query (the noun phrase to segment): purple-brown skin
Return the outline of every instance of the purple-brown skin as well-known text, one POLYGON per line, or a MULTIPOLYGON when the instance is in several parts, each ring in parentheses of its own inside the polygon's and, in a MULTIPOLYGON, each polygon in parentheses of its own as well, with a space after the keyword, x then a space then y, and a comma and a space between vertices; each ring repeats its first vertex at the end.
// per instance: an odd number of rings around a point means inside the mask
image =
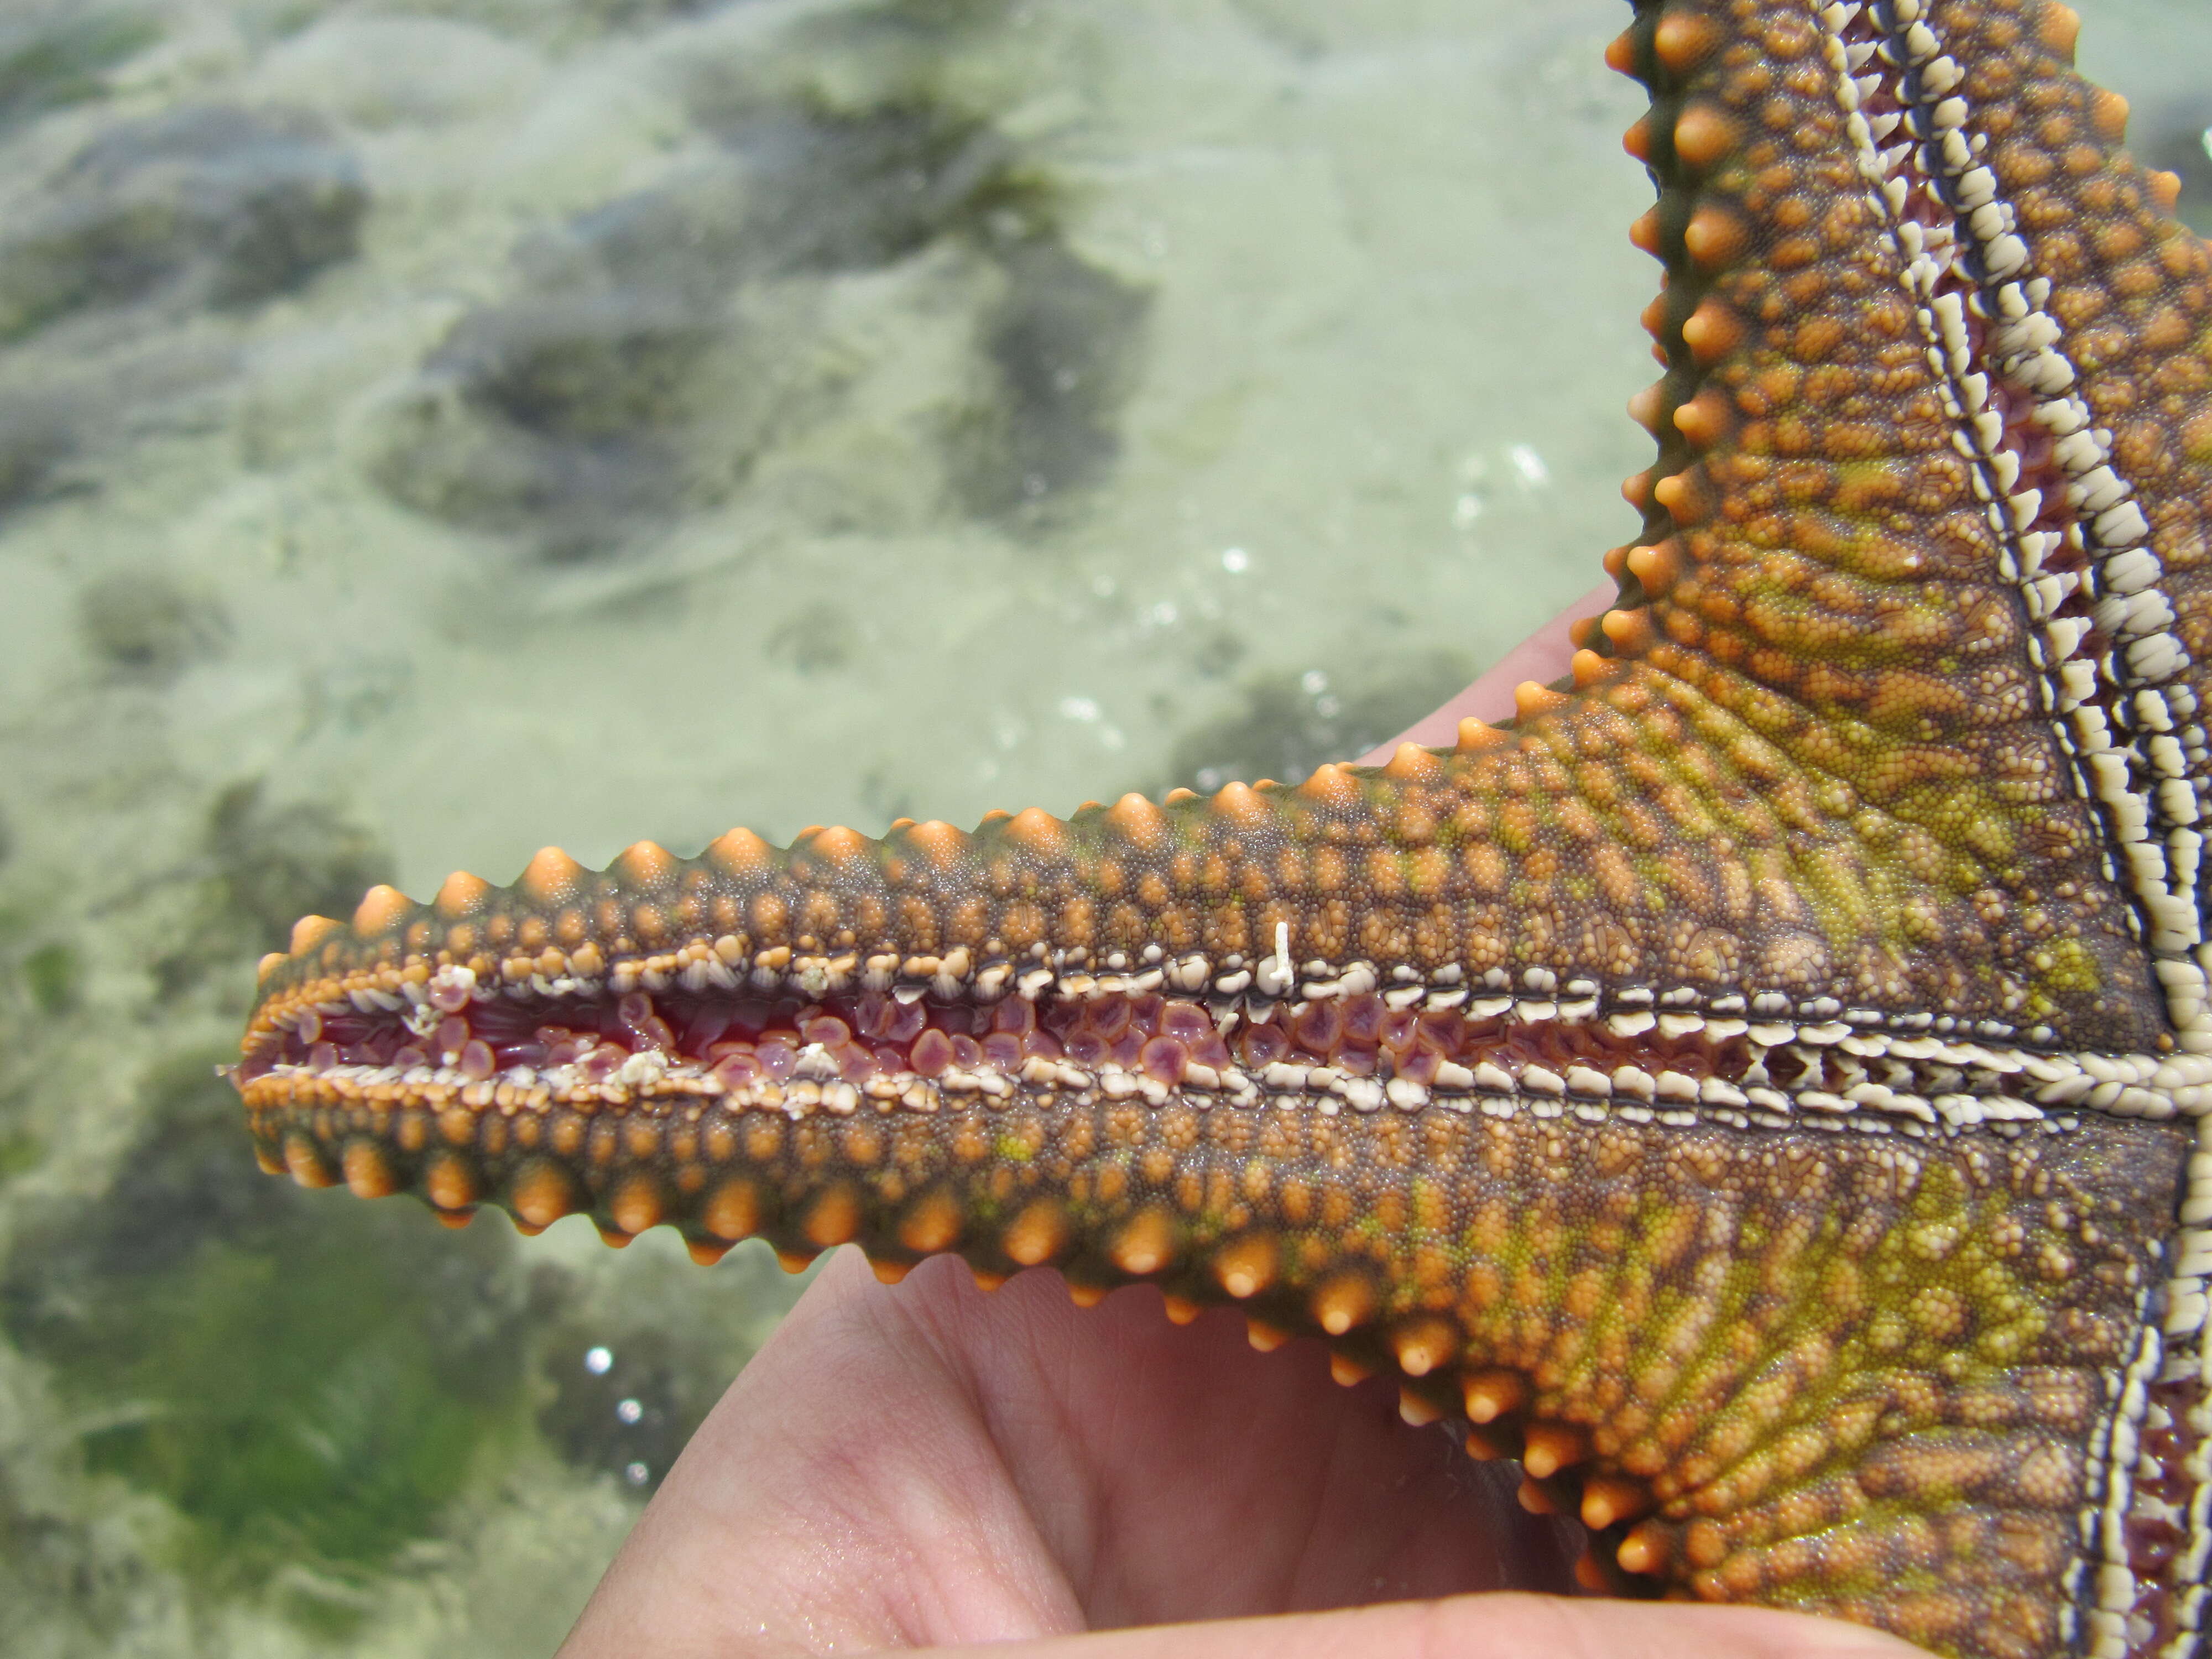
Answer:
MULTIPOLYGON (((856 1242, 895 1297, 836 1267, 681 1462, 577 1634, 577 1651, 939 1644, 1565 1582, 1546 1539, 1500 1526, 1499 1488, 1353 1391, 1331 1401, 1311 1351, 1261 1365, 1212 1328, 1178 1346, 1166 1328, 1235 1304, 1257 1349, 1322 1336, 1336 1382, 1395 1382, 1399 1412, 1522 1473, 1517 1504, 1588 1529, 1572 1577, 1588 1589, 1819 1613, 1973 1659, 2202 1659, 2212 1534, 2207 1312, 2212 1255, 2212 1020, 2198 826, 2211 815, 2212 251, 2170 217, 2177 185, 2121 149, 2125 106, 2072 76, 2073 14, 2051 0, 1643 0, 1607 58, 1654 97, 1626 141, 1659 188, 1631 238, 1667 267, 1647 322, 1665 373, 1630 405, 1659 450, 1625 492, 1644 516, 1602 615, 1574 623, 1563 683, 1516 685, 1512 722, 1305 779, 951 824, 811 830, 787 850, 735 830, 688 861, 641 842, 599 873, 546 848, 508 890, 456 873, 427 906, 377 888, 348 923, 309 917, 268 961, 236 1078, 262 1161, 306 1184, 419 1194, 456 1225, 492 1203, 531 1231, 581 1210, 615 1243, 672 1224, 702 1262, 757 1235, 795 1261, 856 1242), (1093 1316, 1043 1306, 1036 1274, 991 1303, 936 1258, 951 1252, 987 1286, 1049 1266, 1093 1316)), ((1875 1638, 1740 1615, 1512 1602, 1376 1613, 1258 1644, 1856 1645, 1875 1638)))

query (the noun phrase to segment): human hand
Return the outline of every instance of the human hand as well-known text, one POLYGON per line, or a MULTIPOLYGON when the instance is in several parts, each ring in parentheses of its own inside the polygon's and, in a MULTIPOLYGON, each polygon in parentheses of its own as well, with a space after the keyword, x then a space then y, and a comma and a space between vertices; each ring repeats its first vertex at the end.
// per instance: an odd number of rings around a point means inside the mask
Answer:
POLYGON ((1056 1274, 1032 1271, 987 1294, 957 1260, 931 1260, 895 1289, 878 1284, 856 1251, 841 1250, 699 1430, 635 1529, 562 1650, 562 1659, 690 1659, 1013 1643, 1012 1652, 1151 1659, 1469 1654, 1578 1659, 1631 1653, 1655 1659, 1832 1659, 1914 1650, 1849 1626, 1757 1610, 1558 1598, 1572 1585, 1571 1528, 1522 1512, 1499 1467, 1470 1462, 1442 1431, 1408 1428, 1386 1378, 1339 1389, 1317 1343, 1255 1352, 1234 1311, 1218 1309, 1176 1330, 1150 1287, 1128 1287, 1091 1310, 1073 1307, 1056 1274))
MULTIPOLYGON (((1217 1309, 1177 1331, 1152 1288, 1126 1288, 1089 1311, 1073 1307, 1057 1275, 1032 1271, 987 1294, 956 1260, 931 1260, 895 1289, 877 1283, 856 1252, 841 1250, 696 1434, 612 1565, 562 1650, 563 1659, 696 1659, 995 1643, 994 1655, 1084 1652, 1098 1659, 1456 1654, 1571 1659, 1632 1653, 1654 1659, 1825 1659, 1915 1650, 1849 1626, 1753 1609, 1572 1600, 1577 1528, 1522 1511, 1510 1474, 1467 1458, 1441 1431, 1408 1428, 1387 1378, 1339 1389, 1316 1343, 1255 1352, 1233 1311, 1217 1309)), ((1603 609, 1611 584, 1583 598, 1401 740, 1449 745, 1462 717, 1504 718, 1517 682, 1559 678, 1572 656, 1566 623, 1603 609)))

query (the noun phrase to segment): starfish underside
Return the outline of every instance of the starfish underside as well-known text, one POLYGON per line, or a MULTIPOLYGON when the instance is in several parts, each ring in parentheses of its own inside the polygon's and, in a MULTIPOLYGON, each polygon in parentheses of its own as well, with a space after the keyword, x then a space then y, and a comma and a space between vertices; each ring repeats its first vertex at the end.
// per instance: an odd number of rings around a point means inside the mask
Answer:
POLYGON ((1647 319, 1666 372, 1632 408, 1659 438, 1638 542, 1607 556, 1620 599, 1582 630, 1571 684, 1522 688, 1516 720, 1373 768, 984 822, 808 830, 787 850, 735 830, 690 860, 642 842, 599 873, 547 848, 509 889, 456 873, 428 906, 377 888, 348 924, 313 916, 268 960, 236 1077, 264 1164, 308 1184, 418 1193, 450 1219, 496 1203, 528 1231, 585 1210, 613 1240, 673 1224, 703 1261, 756 1234, 793 1257, 857 1241, 885 1275, 951 1249, 988 1279, 1050 1263, 1083 1298, 1144 1279, 1182 1317, 1207 1299, 1242 1302, 1259 1341, 1320 1334, 1347 1375, 1395 1370, 1410 1416, 1463 1420, 1470 1450, 1522 1460, 1528 1501, 1582 1516, 1594 1585, 1831 1613, 1955 1654, 2192 1654, 2203 1647, 2212 1434, 2202 1378, 2212 1238, 2212 1060, 2195 829, 2212 769, 2199 707, 2212 648, 2212 257, 2169 216, 2174 185, 2121 150, 2125 105, 2072 74, 2073 14, 2043 0, 1643 0, 1608 58, 1653 94, 1628 142, 1659 188, 1632 236, 1668 272, 1647 319))

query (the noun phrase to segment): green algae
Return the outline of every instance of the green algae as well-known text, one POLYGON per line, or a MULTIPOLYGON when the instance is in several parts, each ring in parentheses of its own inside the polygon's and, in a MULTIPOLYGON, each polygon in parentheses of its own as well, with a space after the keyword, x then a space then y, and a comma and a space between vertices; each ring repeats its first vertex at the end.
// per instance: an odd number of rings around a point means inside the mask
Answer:
POLYGON ((204 1053, 164 1067, 148 1085, 149 1127, 101 1200, 58 1220, 15 1253, 0 1283, 0 1322, 9 1337, 48 1362, 89 1419, 81 1448, 87 1465, 166 1498, 188 1523, 180 1548, 194 1576, 216 1587, 252 1588, 301 1563, 343 1572, 380 1566, 410 1540, 432 1534, 444 1509, 526 1421, 526 1331, 535 1314, 531 1280, 509 1270, 512 1236, 484 1227, 456 1239, 417 1206, 346 1203, 267 1179, 238 1145, 235 1096, 204 1053))
POLYGON ((139 13, 102 7, 64 6, 0 22, 0 132, 50 111, 101 96, 106 91, 105 71, 158 40, 161 31, 152 18, 139 13))

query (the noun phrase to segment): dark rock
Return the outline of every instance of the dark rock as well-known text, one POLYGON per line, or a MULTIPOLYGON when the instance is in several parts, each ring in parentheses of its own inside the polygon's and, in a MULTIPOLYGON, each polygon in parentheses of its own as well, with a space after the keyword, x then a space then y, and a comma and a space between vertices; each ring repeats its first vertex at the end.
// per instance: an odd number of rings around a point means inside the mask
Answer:
POLYGON ((96 97, 102 94, 101 72, 157 40, 160 31, 151 18, 132 10, 64 0, 64 4, 25 5, 13 15, 0 18, 0 132, 46 112, 96 97))
POLYGON ((106 1196, 42 1218, 20 1242, 0 1275, 0 1328, 46 1361, 89 1422, 82 1443, 88 1466, 165 1496, 189 1524, 183 1545, 203 1584, 247 1588, 284 1571, 372 1567, 436 1528, 441 1510, 470 1478, 478 1447, 496 1443, 525 1408, 527 1333, 547 1311, 538 1279, 514 1270, 507 1230, 479 1227, 457 1240, 415 1204, 366 1205, 341 1194, 310 1194, 259 1173, 237 1131, 237 1097, 200 1054, 155 1075, 148 1084, 147 1131, 126 1154, 106 1196))
POLYGON ((91 143, 51 181, 44 199, 0 243, 0 339, 19 336, 76 309, 158 298, 220 307, 247 306, 298 287, 322 268, 352 256, 368 195, 353 157, 316 118, 299 112, 240 110, 217 106, 184 110, 118 125, 91 143))
POLYGON ((1006 293, 984 323, 981 341, 991 396, 969 410, 951 434, 955 484, 968 511, 986 518, 1033 513, 1061 492, 1097 483, 1110 470, 1120 447, 1115 421, 1130 390, 1149 298, 1146 292, 1081 259, 1055 239, 1020 243, 1000 252, 1007 279, 1006 293))
MULTIPOLYGON (((159 568, 145 567, 117 571, 88 584, 79 595, 79 621, 83 638, 94 658, 114 673, 157 684, 168 684, 193 663, 217 654, 229 638, 229 622, 216 600, 188 591, 159 568)), ((0 445, 6 441, 5 404, 0 404, 0 445)))
POLYGON ((1243 708, 1188 734, 1176 744, 1169 773, 1170 784, 1210 793, 1231 780, 1251 781, 1265 776, 1289 783, 1302 781, 1323 762, 1351 760, 1393 737, 1469 684, 1476 672, 1473 662, 1453 653, 1433 653, 1405 659, 1386 658, 1368 668, 1356 664, 1334 677, 1318 671, 1257 678, 1246 684, 1243 708))

